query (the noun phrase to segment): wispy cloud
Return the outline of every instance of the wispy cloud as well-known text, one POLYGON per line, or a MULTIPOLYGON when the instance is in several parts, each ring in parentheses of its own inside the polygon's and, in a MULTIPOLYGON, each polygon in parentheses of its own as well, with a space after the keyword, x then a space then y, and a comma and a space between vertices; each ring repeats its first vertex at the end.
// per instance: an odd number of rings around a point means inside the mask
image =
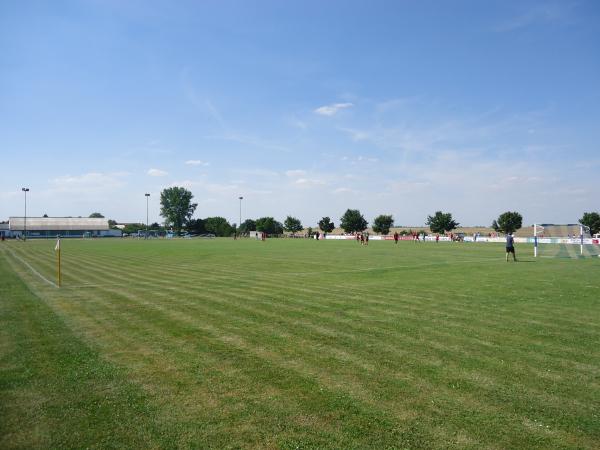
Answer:
POLYGON ((535 6, 500 23, 494 27, 494 31, 499 32, 507 32, 524 28, 538 24, 544 24, 557 23, 562 24, 570 22, 572 19, 573 11, 577 4, 572 2, 563 1, 559 2, 547 2, 535 6))
POLYGON ((174 181, 168 185, 162 187, 183 187, 189 189, 193 189, 191 188, 203 186, 204 183, 203 183, 199 181, 184 179, 186 180, 182 180, 174 181))
POLYGON ((337 103, 329 105, 322 106, 314 110, 315 113, 320 115, 327 116, 333 116, 339 112, 340 110, 349 108, 353 106, 353 103, 337 103))
POLYGON ((0 191, 0 199, 10 199, 17 198, 21 197, 23 193, 19 190, 16 190, 12 191, 0 191))
POLYGON ((210 164, 210 163, 200 160, 188 160, 184 162, 186 165, 197 166, 209 166, 210 164))
POLYGON ((368 132, 361 130, 360 130, 349 128, 340 127, 339 130, 349 134, 352 140, 355 141, 367 140, 370 136, 368 132))
POLYGON ((206 139, 211 139, 235 142, 246 145, 266 150, 273 150, 286 153, 290 153, 291 149, 287 147, 271 141, 254 136, 237 133, 225 133, 227 134, 209 135, 203 137, 206 139))
POLYGON ((305 177, 306 175, 306 171, 298 169, 294 170, 289 170, 285 172, 286 176, 292 178, 296 178, 305 177))
POLYGON ((168 172, 165 171, 160 169, 152 168, 147 171, 147 175, 155 177, 162 177, 168 175, 168 172))
POLYGON ((209 99, 205 98, 198 93, 191 79, 190 69, 186 68, 181 71, 181 81, 184 94, 188 101, 200 111, 207 114, 218 124, 221 129, 225 130, 228 129, 221 113, 209 99))
POLYGON ((261 168, 233 168, 232 172, 240 175, 263 179, 278 180, 280 179, 280 173, 275 171, 261 168))
POLYGON ((333 193, 338 195, 343 194, 351 194, 355 191, 351 189, 346 187, 340 187, 338 188, 337 188, 332 191, 333 193))
POLYGON ((305 130, 308 128, 308 124, 306 122, 295 117, 291 117, 286 121, 290 126, 301 129, 301 130, 305 130))
POLYGON ((80 175, 66 175, 55 178, 49 181, 50 187, 50 191, 54 193, 83 193, 106 192, 114 190, 124 186, 126 182, 122 179, 128 174, 123 172, 113 173, 104 173, 92 172, 80 175))
POLYGON ((352 164, 363 163, 374 163, 379 162, 379 158, 374 157, 370 156, 364 156, 360 155, 356 157, 344 156, 340 159, 344 162, 352 164))
POLYGON ((321 186, 327 184, 324 180, 312 178, 299 178, 294 181, 295 186, 308 187, 321 186))
POLYGON ((213 104, 210 100, 206 100, 205 103, 207 109, 209 113, 217 122, 222 129, 226 129, 226 125, 224 120, 220 112, 213 104))

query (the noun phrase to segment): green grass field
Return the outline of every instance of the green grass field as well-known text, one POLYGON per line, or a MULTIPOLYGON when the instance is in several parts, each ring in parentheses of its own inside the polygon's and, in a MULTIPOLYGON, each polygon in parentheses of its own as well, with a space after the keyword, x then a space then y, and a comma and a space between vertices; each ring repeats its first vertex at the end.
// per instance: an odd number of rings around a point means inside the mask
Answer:
POLYGON ((532 259, 530 247, 516 247, 522 262, 506 264, 501 244, 371 242, 368 248, 346 241, 272 240, 264 242, 219 240, 63 240, 63 288, 57 289, 41 277, 55 281, 53 241, 4 242, 0 246, 0 448, 408 448, 507 449, 600 448, 600 259, 532 259))

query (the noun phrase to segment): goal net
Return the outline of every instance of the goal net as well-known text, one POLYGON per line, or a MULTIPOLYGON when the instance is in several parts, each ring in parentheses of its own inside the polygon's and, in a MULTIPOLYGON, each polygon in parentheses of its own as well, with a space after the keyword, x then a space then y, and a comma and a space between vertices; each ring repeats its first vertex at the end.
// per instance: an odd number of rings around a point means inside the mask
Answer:
POLYGON ((534 257, 553 257, 576 258, 595 256, 600 256, 600 242, 598 238, 594 238, 590 235, 588 227, 578 224, 534 224, 534 257))

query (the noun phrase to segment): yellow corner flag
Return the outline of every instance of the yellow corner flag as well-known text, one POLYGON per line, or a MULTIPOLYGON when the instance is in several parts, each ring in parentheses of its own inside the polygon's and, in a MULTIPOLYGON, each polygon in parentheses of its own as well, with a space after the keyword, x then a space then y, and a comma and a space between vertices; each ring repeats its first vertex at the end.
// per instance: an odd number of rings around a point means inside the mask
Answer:
POLYGON ((58 237, 57 240, 54 251, 55 250, 57 253, 57 275, 58 287, 62 286, 61 285, 61 252, 60 237, 58 237))

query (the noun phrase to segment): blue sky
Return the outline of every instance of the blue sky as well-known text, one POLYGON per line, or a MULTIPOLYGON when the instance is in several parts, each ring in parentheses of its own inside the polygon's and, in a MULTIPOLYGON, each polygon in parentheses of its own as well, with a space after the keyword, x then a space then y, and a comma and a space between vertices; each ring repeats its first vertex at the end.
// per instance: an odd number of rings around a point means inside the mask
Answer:
POLYGON ((159 192, 169 185, 185 186, 192 191, 198 204, 196 217, 221 215, 237 223, 239 210, 238 196, 244 195, 242 218, 271 215, 282 221, 289 214, 300 218, 305 225, 313 225, 326 214, 336 222, 347 208, 359 208, 370 222, 377 214, 393 214, 397 224, 420 225, 434 210, 450 211, 462 225, 488 224, 505 210, 520 210, 526 222, 575 222, 585 211, 600 210, 600 3, 593 1, 326 1, 279 2, 281 1, 74 1, 5 1, 0 3, 0 220, 23 212, 22 186, 29 186, 28 215, 85 216, 96 210, 119 221, 145 221, 145 192, 151 193, 150 221, 159 220, 159 192))

